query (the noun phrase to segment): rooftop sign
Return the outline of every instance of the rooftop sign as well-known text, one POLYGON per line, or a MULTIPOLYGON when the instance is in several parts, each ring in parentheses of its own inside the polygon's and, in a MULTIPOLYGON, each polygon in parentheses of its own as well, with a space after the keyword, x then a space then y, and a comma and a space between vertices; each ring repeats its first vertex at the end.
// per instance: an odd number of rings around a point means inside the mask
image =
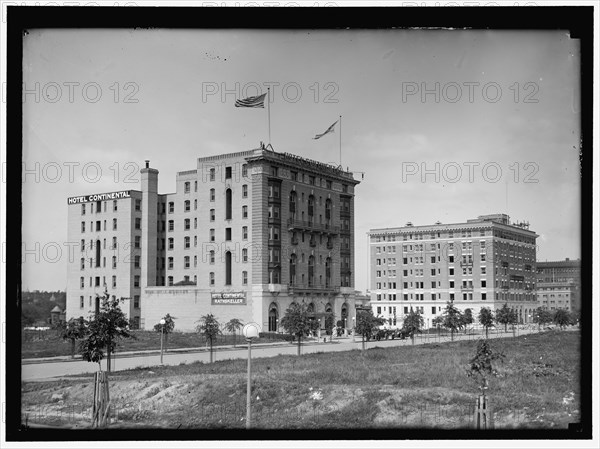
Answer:
POLYGON ((125 191, 121 191, 109 193, 98 194, 94 194, 85 196, 71 197, 68 198, 68 205, 75 204, 84 203, 97 201, 108 200, 112 200, 126 198, 131 198, 130 189, 125 191))

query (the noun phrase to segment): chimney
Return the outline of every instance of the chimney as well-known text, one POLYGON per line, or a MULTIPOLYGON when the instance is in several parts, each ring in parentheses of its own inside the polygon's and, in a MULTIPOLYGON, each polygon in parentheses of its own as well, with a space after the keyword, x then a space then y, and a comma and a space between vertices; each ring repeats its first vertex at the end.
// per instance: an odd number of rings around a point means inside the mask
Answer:
POLYGON ((145 160, 145 168, 150 168, 149 165, 150 160, 149 162, 149 160, 145 160))

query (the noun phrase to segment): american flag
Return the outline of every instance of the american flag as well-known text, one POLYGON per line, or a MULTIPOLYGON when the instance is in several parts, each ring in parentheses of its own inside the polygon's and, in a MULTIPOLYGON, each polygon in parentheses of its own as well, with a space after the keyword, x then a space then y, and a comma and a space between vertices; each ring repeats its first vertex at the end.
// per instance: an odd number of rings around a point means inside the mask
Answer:
POLYGON ((266 93, 258 96, 249 97, 241 100, 236 100, 235 107, 241 107, 260 108, 264 108, 264 102, 266 93))
POLYGON ((317 134, 313 139, 314 140, 318 139, 331 132, 334 132, 334 127, 337 123, 339 121, 337 121, 331 125, 326 131, 321 134, 317 134))

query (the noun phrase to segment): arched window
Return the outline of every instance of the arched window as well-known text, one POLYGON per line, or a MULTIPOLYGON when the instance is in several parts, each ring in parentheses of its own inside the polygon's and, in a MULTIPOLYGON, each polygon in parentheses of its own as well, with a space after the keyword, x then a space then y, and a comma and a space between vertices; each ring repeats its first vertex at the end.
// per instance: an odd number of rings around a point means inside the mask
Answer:
POLYGON ((290 259, 290 264, 289 268, 290 274, 290 284, 293 285, 296 283, 296 264, 297 258, 296 254, 291 254, 290 259))
POLYGON ((271 332, 276 332, 278 331, 277 326, 278 328, 278 308, 276 304, 275 303, 271 303, 269 307, 268 322, 268 331, 271 332))
POLYGON ((332 208, 332 204, 331 199, 327 199, 325 203, 325 213, 326 225, 329 226, 331 222, 332 208))
POLYGON ((232 269, 231 265, 232 259, 232 255, 230 251, 225 252, 225 285, 231 285, 232 281, 231 272, 232 274, 232 269))
POLYGON ((330 257, 327 257, 326 259, 325 266, 326 286, 326 287, 330 287, 331 285, 331 266, 332 262, 330 257))
POLYGON ((226 219, 232 219, 232 190, 230 189, 226 189, 226 219))
POLYGON ((313 286, 314 284, 314 271, 315 259, 313 255, 309 256, 308 265, 308 286, 313 286))
POLYGON ((96 267, 100 267, 101 266, 100 261, 101 263, 101 245, 100 240, 97 240, 96 243, 96 258, 95 265, 96 267))

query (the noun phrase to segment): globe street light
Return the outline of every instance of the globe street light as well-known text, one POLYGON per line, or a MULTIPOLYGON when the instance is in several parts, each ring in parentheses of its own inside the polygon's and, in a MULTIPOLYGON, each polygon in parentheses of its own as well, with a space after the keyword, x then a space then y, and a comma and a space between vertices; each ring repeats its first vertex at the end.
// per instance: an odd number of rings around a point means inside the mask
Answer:
POLYGON ((252 322, 245 325, 242 331, 248 343, 248 352, 247 375, 247 396, 246 425, 246 429, 250 429, 251 425, 251 347, 252 339, 259 337, 260 327, 257 323, 252 322))
POLYGON ((166 325, 166 321, 164 318, 160 320, 161 330, 161 357, 160 362, 162 366, 163 363, 163 345, 164 327, 165 323, 166 325))

